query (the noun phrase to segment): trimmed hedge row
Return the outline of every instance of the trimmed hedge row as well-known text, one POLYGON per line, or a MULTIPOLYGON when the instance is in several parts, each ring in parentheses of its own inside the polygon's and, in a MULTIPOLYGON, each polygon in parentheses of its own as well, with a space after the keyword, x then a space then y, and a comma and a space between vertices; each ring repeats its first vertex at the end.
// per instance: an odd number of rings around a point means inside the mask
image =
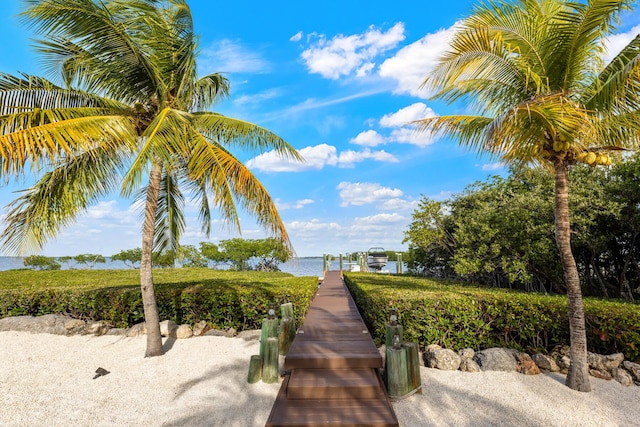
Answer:
MULTIPOLYGON (((192 324, 204 320, 213 328, 224 329, 233 327, 237 330, 258 329, 271 304, 279 305, 288 301, 293 304, 297 324, 301 323, 317 287, 317 278, 299 277, 283 274, 217 272, 195 269, 177 269, 173 270, 161 270, 159 274, 154 273, 155 288, 160 318, 174 321, 179 324, 192 324), (194 280, 198 275, 204 278, 194 280)), ((130 285, 140 278, 124 270, 120 275, 110 272, 112 280, 105 282, 103 271, 80 272, 66 285, 61 285, 63 276, 51 279, 54 274, 66 272, 51 272, 32 272, 31 280, 42 279, 50 284, 44 285, 36 283, 26 286, 5 281, 9 275, 3 272, 0 276, 0 317, 23 315, 38 315, 64 313, 76 318, 108 321, 116 327, 129 327, 144 320, 142 299, 139 285, 130 285)))
MULTIPOLYGON (((424 346, 434 343, 455 350, 467 347, 478 349, 497 347, 508 347, 531 352, 549 352, 556 344, 569 344, 567 301, 566 296, 554 296, 468 286, 430 279, 401 276, 350 273, 344 277, 348 287, 366 323, 378 343, 384 342, 385 327, 391 307, 398 310, 406 339, 424 346)), ((584 300, 589 351, 601 354, 624 353, 626 360, 640 362, 640 305, 635 304, 588 298, 584 300)))

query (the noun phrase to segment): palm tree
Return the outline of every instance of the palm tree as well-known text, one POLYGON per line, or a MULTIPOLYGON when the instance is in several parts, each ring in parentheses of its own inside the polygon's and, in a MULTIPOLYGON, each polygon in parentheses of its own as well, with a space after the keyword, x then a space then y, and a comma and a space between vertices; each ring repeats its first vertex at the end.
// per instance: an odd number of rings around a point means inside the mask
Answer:
POLYGON ((439 61, 433 73, 425 79, 424 86, 435 92, 434 98, 447 102, 468 101, 469 114, 442 116, 418 121, 418 129, 457 138, 461 145, 478 152, 486 152, 515 164, 533 163, 547 166, 555 175, 555 233, 567 290, 571 348, 571 367, 565 383, 572 389, 590 392, 584 312, 579 278, 571 247, 568 195, 568 169, 580 161, 592 165, 609 165, 610 155, 624 148, 636 148, 640 142, 640 67, 639 63, 640 35, 632 41, 608 64, 604 64, 604 38, 613 31, 621 12, 631 8, 633 1, 590 0, 584 3, 559 0, 488 0, 479 4, 457 28, 447 51, 439 61))
POLYGON ((17 254, 37 250, 95 202, 118 187, 124 197, 135 196, 144 203, 140 276, 147 335, 146 357, 163 354, 152 273, 152 251, 176 250, 185 225, 183 211, 186 191, 200 206, 199 218, 206 233, 210 231, 211 207, 216 208, 228 223, 239 230, 238 207, 243 207, 265 228, 292 250, 286 230, 273 201, 258 180, 228 149, 236 147, 258 151, 274 149, 283 156, 301 161, 299 154, 280 137, 256 125, 206 110, 215 100, 228 94, 229 81, 218 73, 198 78, 196 72, 196 42, 190 10, 185 0, 25 0, 26 8, 21 17, 37 32, 45 36, 36 46, 51 74, 63 76, 64 88, 40 77, 0 75, 0 129, 0 155, 5 173, 18 173, 28 165, 45 174, 11 204, 3 236, 5 249, 17 254))

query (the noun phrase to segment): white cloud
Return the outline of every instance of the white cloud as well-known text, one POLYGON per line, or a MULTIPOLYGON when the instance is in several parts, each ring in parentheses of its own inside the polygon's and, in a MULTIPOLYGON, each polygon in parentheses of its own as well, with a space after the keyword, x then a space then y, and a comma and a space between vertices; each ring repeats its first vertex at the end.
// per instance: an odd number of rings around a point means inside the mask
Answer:
POLYGON ((429 93, 424 89, 420 89, 420 86, 423 82, 426 76, 430 73, 439 57, 444 53, 448 46, 455 24, 454 26, 425 36, 421 39, 399 50, 395 56, 384 61, 379 68, 379 72, 380 76, 393 79, 397 82, 396 93, 404 93, 423 98, 429 98, 429 93))
POLYGON ((301 55, 310 72, 321 74, 324 78, 335 79, 351 74, 355 71, 358 76, 368 75, 374 67, 374 59, 379 55, 397 46, 400 41, 404 40, 404 24, 400 22, 384 33, 372 26, 365 33, 348 36, 340 35, 327 40, 324 35, 316 36, 315 42, 307 49, 303 51, 301 55))
POLYGON ((301 40, 303 35, 303 32, 301 31, 299 31, 288 39, 291 41, 296 42, 301 40))
POLYGON ((378 183, 361 183, 341 182, 337 187, 341 200, 342 200, 340 206, 345 207, 351 205, 357 206, 379 202, 383 203, 390 199, 402 197, 403 193, 400 189, 394 189, 387 187, 383 187, 378 183))
POLYGON ((287 203, 281 202, 278 198, 275 202, 278 210, 301 209, 305 207, 307 205, 315 203, 315 201, 311 199, 304 199, 296 201, 292 203, 287 203))
POLYGON ((437 115, 432 109, 422 102, 418 102, 401 109, 394 113, 387 114, 380 119, 380 125, 383 127, 392 128, 405 126, 416 120, 431 117, 436 117, 437 115))
POLYGON ((608 38, 604 43, 606 49, 605 60, 605 64, 607 64, 627 45, 640 33, 640 24, 633 27, 627 32, 613 35, 608 37, 608 38))
POLYGON ((355 163, 361 162, 368 159, 372 159, 377 161, 395 163, 399 161, 395 156, 382 150, 378 151, 370 151, 368 148, 362 151, 356 151, 348 150, 340 153, 338 160, 338 166, 342 168, 353 167, 355 163))
POLYGON ((390 142, 406 143, 422 147, 428 146, 436 141, 435 137, 428 133, 419 133, 412 127, 404 127, 399 129, 394 129, 391 133, 388 139, 390 142))
POLYGON ((364 146, 373 147, 386 143, 385 138, 376 131, 369 129, 371 130, 364 131, 359 134, 354 138, 349 141, 354 144, 364 146))
POLYGON ((382 223, 386 223, 386 224, 402 222, 406 220, 406 218, 396 213, 389 214, 387 213, 383 213, 370 216, 356 218, 355 221, 356 224, 365 224, 378 225, 382 223))
POLYGON ((298 235, 302 235, 310 233, 319 231, 324 232, 336 230, 340 230, 341 226, 334 222, 323 222, 318 219, 313 219, 309 221, 294 221, 287 223, 287 230, 288 230, 298 235))
POLYGON ((233 103, 237 105, 255 104, 271 99, 279 97, 281 94, 281 90, 277 88, 273 88, 264 91, 249 95, 244 95, 234 98, 233 103))
POLYGON ((380 207, 380 209, 390 211, 396 211, 394 212, 403 211, 411 211, 415 210, 418 206, 418 201, 405 200, 398 198, 394 198, 385 201, 380 207))
POLYGON ((298 151, 304 159, 303 163, 298 162, 280 157, 275 151, 264 153, 246 162, 247 167, 267 172, 294 172, 310 170, 319 170, 327 166, 351 167, 356 163, 370 159, 383 162, 397 162, 398 160, 395 156, 383 151, 372 151, 368 149, 359 152, 350 150, 337 154, 337 150, 335 146, 324 144, 306 147, 298 151))
POLYGON ((226 39, 222 39, 214 42, 208 47, 202 50, 200 61, 206 73, 218 72, 225 73, 265 73, 269 71, 271 67, 269 63, 261 57, 259 53, 251 51, 236 41, 226 39))
POLYGON ((493 171, 501 169, 505 167, 505 164, 502 162, 493 162, 495 163, 486 164, 482 165, 482 170, 485 171, 493 171))

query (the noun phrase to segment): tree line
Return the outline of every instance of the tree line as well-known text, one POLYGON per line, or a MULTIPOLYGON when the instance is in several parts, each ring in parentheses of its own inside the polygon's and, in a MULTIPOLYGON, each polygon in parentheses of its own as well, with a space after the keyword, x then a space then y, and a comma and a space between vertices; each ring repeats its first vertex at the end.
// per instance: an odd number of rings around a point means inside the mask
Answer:
MULTIPOLYGON (((462 192, 444 201, 437 201, 424 197, 413 215, 413 220, 405 234, 409 247, 407 262, 409 269, 417 274, 456 279, 498 287, 564 294, 566 287, 554 235, 554 178, 544 170, 532 168, 522 170, 512 169, 506 178, 495 176, 485 181, 471 184, 462 192)), ((570 197, 572 246, 584 295, 612 297, 634 300, 640 296, 640 158, 636 155, 612 166, 608 170, 576 165, 570 173, 570 197)))
MULTIPOLYGON (((236 238, 223 240, 217 245, 210 242, 200 242, 199 247, 192 245, 182 245, 176 250, 157 252, 152 253, 152 262, 155 267, 173 267, 179 264, 184 267, 205 268, 209 267, 230 269, 240 271, 248 270, 269 271, 279 271, 279 264, 286 261, 290 254, 287 248, 281 240, 272 237, 264 239, 248 239, 236 238)), ((105 263, 107 258, 98 254, 81 254, 75 256, 51 257, 36 255, 29 256, 24 259, 23 264, 28 267, 39 270, 58 270, 62 267, 61 263, 68 263, 72 260, 91 269, 98 263, 105 263)), ((132 268, 139 268, 142 258, 142 248, 134 248, 120 251, 109 258, 113 261, 120 261, 132 268)))

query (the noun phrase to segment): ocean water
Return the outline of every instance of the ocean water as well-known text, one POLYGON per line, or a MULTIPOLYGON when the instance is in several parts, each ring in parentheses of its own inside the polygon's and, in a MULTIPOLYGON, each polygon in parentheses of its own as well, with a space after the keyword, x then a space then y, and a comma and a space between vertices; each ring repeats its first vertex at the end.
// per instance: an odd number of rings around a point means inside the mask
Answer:
MULTIPOLYGON (((280 270, 297 276, 322 276, 323 272, 323 261, 322 257, 305 257, 301 258, 295 258, 285 263, 279 265, 280 270)), ((21 257, 0 257, 0 271, 25 268, 21 257)), ((120 261, 111 261, 108 257, 105 264, 99 263, 95 264, 94 269, 129 269, 130 267, 120 261)), ((68 263, 62 263, 62 269, 88 269, 90 266, 75 263, 73 260, 68 263)), ((390 261, 385 268, 389 272, 396 272, 396 262, 390 261)), ((339 262, 334 260, 330 265, 329 269, 336 270, 340 268, 339 262)), ((342 267, 348 271, 346 263, 342 267)))

